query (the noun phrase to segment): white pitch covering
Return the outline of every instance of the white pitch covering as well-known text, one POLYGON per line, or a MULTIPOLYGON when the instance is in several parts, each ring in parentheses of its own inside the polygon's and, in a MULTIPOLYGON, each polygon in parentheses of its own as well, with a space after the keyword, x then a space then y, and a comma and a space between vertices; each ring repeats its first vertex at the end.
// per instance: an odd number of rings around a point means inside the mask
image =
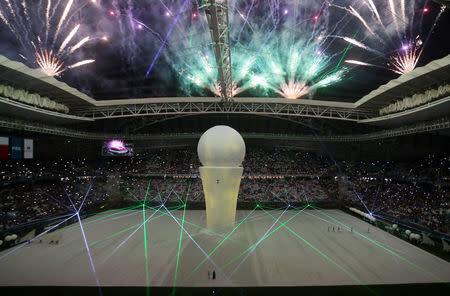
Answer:
MULTIPOLYGON (((306 210, 286 224, 306 241, 299 238, 283 227, 261 242, 242 264, 246 254, 230 264, 221 272, 208 261, 189 278, 190 273, 205 257, 187 235, 183 233, 176 286, 305 286, 416 283, 450 281, 450 263, 443 260, 347 214, 337 210, 322 211, 354 229, 352 233, 340 226, 341 231, 337 231, 337 224, 332 222, 326 215, 314 210, 306 210), (403 257, 398 257, 358 234, 358 232, 403 257), (216 269, 217 280, 208 280, 208 271, 216 269), (333 260, 334 264, 313 249, 308 243, 333 260), (328 226, 334 226, 336 232, 328 231, 328 226), (226 278, 239 266, 231 278, 226 278)), ((58 245, 42 244, 37 241, 0 260, 0 285, 43 285, 96 286, 79 227, 75 224, 63 232, 58 245)), ((89 224, 85 224, 107 214, 101 214, 83 221, 88 242, 91 244, 91 252, 101 286, 146 286, 144 235, 142 227, 113 256, 109 255, 133 230, 128 230, 114 237, 92 245, 95 241, 141 222, 143 218, 142 211, 138 210, 115 216, 89 224)), ((180 228, 170 216, 164 215, 146 224, 147 236, 150 286, 173 286, 177 257, 180 228)), ((262 211, 255 211, 211 257, 215 264, 222 266, 261 239, 264 233, 277 228, 279 224, 271 227, 275 220, 262 211)), ((208 254, 220 243, 221 238, 206 233, 187 222, 205 226, 205 211, 187 211, 184 226, 189 233, 208 254)), ((288 211, 278 220, 283 223, 297 211, 288 211)), ((237 220, 243 219, 250 211, 237 211, 237 220)), ((283 211, 270 211, 276 219, 283 211)), ((183 211, 175 211, 174 216, 181 218, 183 211)), ((150 217, 154 211, 146 210, 146 218, 150 217)), ((8 250, 0 253, 0 257, 5 254, 8 250)))

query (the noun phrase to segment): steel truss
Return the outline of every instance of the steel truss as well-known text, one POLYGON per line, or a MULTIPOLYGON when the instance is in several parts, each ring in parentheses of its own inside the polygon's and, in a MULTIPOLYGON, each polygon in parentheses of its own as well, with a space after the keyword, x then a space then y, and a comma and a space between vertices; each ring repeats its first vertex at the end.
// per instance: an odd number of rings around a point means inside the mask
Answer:
POLYGON ((266 115, 289 116, 298 116, 329 119, 334 119, 352 121, 357 121, 374 117, 376 115, 373 111, 354 108, 348 108, 325 106, 306 105, 298 104, 275 103, 255 102, 250 103, 246 102, 173 102, 163 103, 159 102, 157 103, 108 106, 98 107, 93 107, 76 111, 75 115, 94 119, 106 119, 128 117, 164 115, 206 114, 223 113, 266 115))
MULTIPOLYGON (((318 141, 327 142, 359 142, 376 140, 420 133, 436 131, 450 128, 450 118, 443 118, 436 121, 426 122, 411 126, 407 126, 395 129, 387 130, 365 134, 324 136, 304 135, 265 134, 257 133, 242 133, 243 137, 249 139, 284 140, 289 141, 310 141, 314 142, 318 141)), ((0 119, 0 127, 18 130, 48 134, 76 138, 91 140, 104 140, 119 137, 125 140, 163 140, 168 141, 172 140, 195 139, 199 139, 202 133, 165 134, 161 135, 147 134, 125 134, 121 135, 80 131, 52 126, 47 126, 29 122, 15 121, 8 119, 0 119)))
POLYGON ((211 37, 218 71, 218 83, 221 95, 223 101, 232 101, 233 82, 232 78, 231 57, 229 29, 228 0, 206 0, 200 8, 204 8, 210 30, 211 37))

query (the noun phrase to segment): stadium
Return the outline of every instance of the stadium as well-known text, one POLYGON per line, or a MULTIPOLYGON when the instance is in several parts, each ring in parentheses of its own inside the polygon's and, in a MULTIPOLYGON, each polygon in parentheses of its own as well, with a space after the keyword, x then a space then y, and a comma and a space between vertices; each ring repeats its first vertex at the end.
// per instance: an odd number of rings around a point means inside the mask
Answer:
POLYGON ((0 2, 0 294, 7 295, 444 295, 450 291, 450 56, 450 3, 446 0, 158 0, 152 1, 136 0, 4 0, 0 2))

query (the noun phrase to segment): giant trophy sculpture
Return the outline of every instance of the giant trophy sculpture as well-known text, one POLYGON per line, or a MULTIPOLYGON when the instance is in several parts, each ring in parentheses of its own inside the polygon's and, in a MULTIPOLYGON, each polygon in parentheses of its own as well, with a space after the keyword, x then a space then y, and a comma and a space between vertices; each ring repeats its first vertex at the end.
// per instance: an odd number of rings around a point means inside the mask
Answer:
POLYGON ((241 164, 245 156, 245 144, 243 139, 239 133, 231 127, 219 125, 208 129, 200 138, 197 149, 199 158, 203 166, 199 168, 201 178, 205 197, 207 222, 207 228, 224 231, 234 227, 235 218, 238 193, 243 171, 241 164))

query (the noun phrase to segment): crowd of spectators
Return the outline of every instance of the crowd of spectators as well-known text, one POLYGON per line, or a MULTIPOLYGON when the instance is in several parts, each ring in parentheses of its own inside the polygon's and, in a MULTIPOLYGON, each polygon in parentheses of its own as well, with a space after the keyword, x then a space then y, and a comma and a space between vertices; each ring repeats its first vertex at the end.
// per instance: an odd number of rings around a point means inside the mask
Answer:
MULTIPOLYGON (((249 149, 243 164, 244 176, 241 182, 238 202, 277 202, 285 204, 296 202, 313 202, 332 198, 382 217, 398 219, 420 224, 445 233, 449 233, 449 206, 450 158, 431 155, 411 162, 377 161, 337 161, 312 153, 282 149, 249 149)), ((64 214, 79 206, 90 187, 90 192, 82 209, 97 209, 114 198, 179 202, 204 202, 202 186, 198 173, 199 161, 195 150, 185 149, 181 150, 161 150, 139 154, 126 158, 104 158, 93 161, 85 159, 47 161, 27 160, 3 160, 0 172, 0 228, 7 228, 52 216, 64 214)))
POLYGON ((351 182, 352 192, 348 192, 345 197, 347 203, 364 211, 372 213, 373 216, 390 220, 401 221, 408 223, 415 223, 427 227, 428 229, 446 233, 450 233, 450 188, 446 187, 434 186, 429 184, 394 181, 387 179, 379 180, 364 180, 361 182, 351 182), (355 193, 358 193, 358 197, 355 193))
MULTIPOLYGON (((248 202, 278 202, 286 204, 297 202, 307 202, 317 200, 322 200, 328 197, 328 189, 321 186, 318 179, 308 179, 292 177, 278 177, 252 178, 244 177, 241 181, 239 192, 239 201, 248 202)), ((151 179, 131 177, 129 176, 123 182, 123 187, 128 195, 129 199, 134 198, 142 201, 155 199, 160 202, 173 201, 204 202, 204 198, 201 179, 197 178, 155 178, 151 179)), ((335 184, 334 189, 337 190, 337 182, 332 182, 335 184)))
POLYGON ((44 219, 50 217, 66 214, 72 212, 79 208, 84 197, 89 189, 89 198, 85 199, 84 209, 93 209, 99 204, 107 201, 108 196, 101 188, 93 185, 96 182, 90 178, 70 178, 60 181, 48 181, 33 183, 28 182, 11 186, 0 188, 0 228, 28 223, 38 219, 44 219))

